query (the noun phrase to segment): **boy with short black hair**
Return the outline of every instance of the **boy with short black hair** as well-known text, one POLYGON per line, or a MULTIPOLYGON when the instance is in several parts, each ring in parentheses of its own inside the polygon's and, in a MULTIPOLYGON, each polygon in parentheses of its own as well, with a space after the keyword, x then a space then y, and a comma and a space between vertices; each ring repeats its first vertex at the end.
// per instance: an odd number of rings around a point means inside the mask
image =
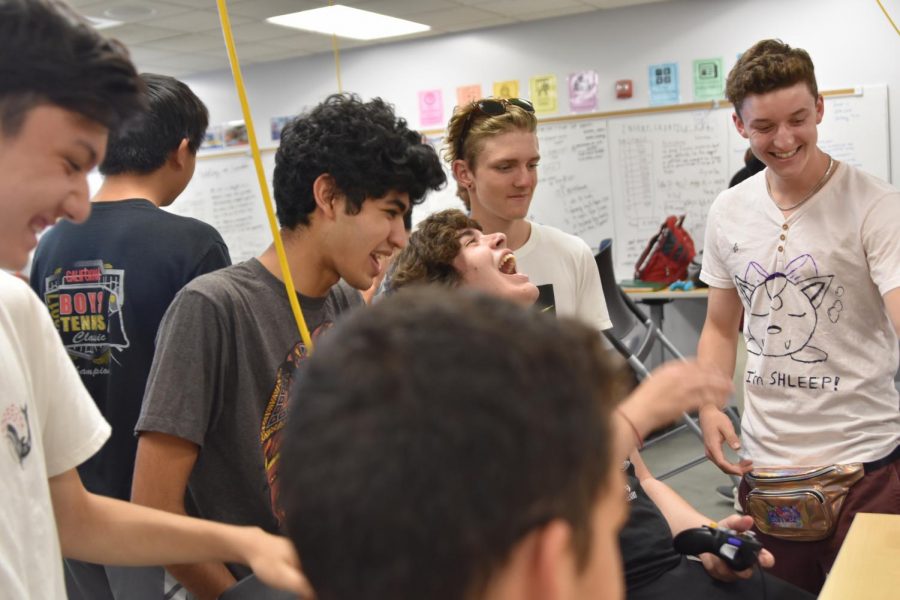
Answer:
MULTIPOLYGON (((72 360, 105 419, 114 427, 110 439, 99 452, 79 467, 79 473, 88 491, 129 500, 137 441, 134 432, 154 351, 156 334, 163 315, 177 292, 194 277, 230 265, 228 250, 215 228, 195 219, 175 215, 160 208, 171 205, 189 183, 194 171, 197 153, 208 125, 208 111, 200 99, 183 83, 169 76, 146 73, 139 75, 145 86, 144 96, 148 105, 126 129, 111 133, 106 155, 98 170, 106 177, 93 200, 91 215, 85 223, 60 222, 41 238, 32 264, 31 285, 47 305, 72 360)), ((82 589, 85 598, 100 597, 94 586, 109 589, 114 578, 130 598, 136 597, 138 572, 67 561, 69 577, 82 589)), ((145 571, 140 574, 158 580, 156 595, 162 593, 162 571, 145 571)))
MULTIPOLYGON (((140 433, 132 500, 175 512, 185 512, 186 491, 191 513, 218 521, 254 524, 274 533, 279 527, 277 466, 289 392, 296 383, 296 369, 310 351, 300 339, 289 304, 274 246, 257 258, 196 279, 178 295, 164 319, 137 429, 140 433)), ((431 190, 443 185, 445 178, 435 151, 379 98, 365 103, 353 95, 334 95, 284 127, 275 161, 274 194, 284 245, 303 315, 313 340, 330 327, 341 313, 361 303, 361 296, 335 284, 342 278, 356 290, 368 289, 383 267, 381 259, 405 243, 404 215, 431 190)), ((202 597, 217 597, 247 570, 218 564, 168 567, 190 591, 202 597)))
MULTIPOLYGON (((263 579, 298 592, 306 591, 295 553, 289 542, 248 527, 225 526, 171 515, 87 492, 75 468, 98 450, 109 436, 109 428, 74 369, 45 307, 25 283, 0 271, 0 427, 5 432, 0 457, 0 566, 0 589, 11 598, 57 599, 65 597, 61 556, 92 562, 134 565, 228 559, 252 564, 263 579)), ((23 267, 40 231, 60 218, 83 221, 89 213, 86 174, 103 158, 109 128, 121 126, 143 108, 142 85, 123 47, 102 37, 63 3, 52 0, 0 0, 0 267, 11 269, 23 267)))
POLYGON ((611 411, 620 397, 621 374, 611 361, 598 332, 574 320, 538 314, 496 298, 441 288, 403 291, 340 323, 316 351, 294 391, 280 469, 287 531, 304 554, 304 567, 321 599, 391 598, 397 600, 498 600, 617 599, 624 596, 617 535, 626 515, 622 476, 617 466, 611 411))
MULTIPOLYGON (((825 109, 809 54, 777 40, 762 40, 743 54, 728 76, 726 94, 735 107, 734 123, 766 169, 720 195, 710 209, 701 278, 710 286, 707 315, 698 347, 698 359, 728 375, 733 372, 739 323, 745 313, 743 330, 748 352, 745 380, 745 409, 740 442, 729 419, 713 403, 703 407, 700 414, 708 454, 725 473, 745 474, 755 467, 807 467, 861 463, 865 475, 849 489, 832 533, 817 541, 793 541, 761 533, 761 541, 777 555, 776 574, 817 594, 856 512, 898 513, 900 490, 900 415, 894 378, 898 365, 898 332, 900 328, 900 190, 848 164, 836 161, 817 146, 818 130, 825 109), (742 461, 733 465, 721 452, 726 441, 733 450, 742 449, 742 461)), ((805 508, 794 505, 772 510, 757 525, 773 532, 784 527, 791 537, 810 527, 805 508)), ((745 506, 749 487, 746 477, 738 492, 745 506)))

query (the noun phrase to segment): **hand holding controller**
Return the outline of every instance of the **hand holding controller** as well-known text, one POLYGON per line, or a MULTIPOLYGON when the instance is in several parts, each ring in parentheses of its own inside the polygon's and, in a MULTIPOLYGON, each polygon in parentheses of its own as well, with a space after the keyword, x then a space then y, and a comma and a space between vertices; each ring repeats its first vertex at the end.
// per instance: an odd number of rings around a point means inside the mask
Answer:
POLYGON ((758 562, 758 554, 762 549, 762 545, 751 531, 739 532, 713 524, 706 526, 684 530, 674 538, 674 547, 677 552, 688 555, 697 555, 707 552, 717 555, 731 568, 736 571, 741 571, 751 567, 758 562))

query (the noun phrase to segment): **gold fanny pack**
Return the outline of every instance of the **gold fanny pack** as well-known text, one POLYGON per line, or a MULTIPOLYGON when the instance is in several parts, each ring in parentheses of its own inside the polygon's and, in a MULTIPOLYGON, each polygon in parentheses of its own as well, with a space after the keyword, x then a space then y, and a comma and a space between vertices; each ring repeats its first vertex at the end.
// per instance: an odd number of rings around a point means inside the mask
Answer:
POLYGON ((780 538, 795 541, 816 541, 829 537, 834 530, 843 504, 849 489, 865 475, 863 462, 819 467, 776 467, 755 469, 745 476, 750 488, 747 496, 745 509, 754 519, 757 528, 763 533, 780 538))

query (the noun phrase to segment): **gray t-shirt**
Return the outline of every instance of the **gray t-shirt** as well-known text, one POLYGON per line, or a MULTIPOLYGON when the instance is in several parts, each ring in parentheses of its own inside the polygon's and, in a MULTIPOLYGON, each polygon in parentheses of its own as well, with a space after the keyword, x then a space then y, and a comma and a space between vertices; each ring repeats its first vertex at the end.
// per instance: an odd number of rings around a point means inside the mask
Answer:
MULTIPOLYGON (((162 321, 157 339, 157 348, 136 430, 163 432, 200 445, 198 459, 189 480, 186 507, 191 514, 221 522, 259 526, 270 532, 278 532, 278 522, 272 509, 272 483, 277 488, 274 469, 266 469, 278 455, 279 432, 286 418, 286 406, 296 366, 307 354, 294 320, 284 286, 255 259, 195 279, 178 294, 162 321)), ((313 340, 330 327, 340 313, 363 302, 359 293, 346 287, 334 286, 325 298, 297 297, 313 340)))

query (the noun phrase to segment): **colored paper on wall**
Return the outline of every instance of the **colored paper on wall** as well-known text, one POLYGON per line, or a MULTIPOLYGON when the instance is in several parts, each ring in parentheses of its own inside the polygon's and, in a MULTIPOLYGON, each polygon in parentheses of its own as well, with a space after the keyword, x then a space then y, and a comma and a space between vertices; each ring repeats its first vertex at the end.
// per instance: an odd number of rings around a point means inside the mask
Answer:
POLYGON ((648 68, 650 101, 651 106, 674 104, 679 103, 679 84, 678 63, 663 63, 661 64, 652 65, 648 68))
POLYGON ((226 147, 240 146, 249 145, 249 139, 246 125, 243 120, 227 122, 224 126, 224 139, 226 147))
POLYGON ((222 125, 212 125, 205 132, 203 141, 201 144, 200 150, 205 150, 220 149, 224 147, 224 129, 222 125))
POLYGON ((576 113, 593 112, 597 108, 599 77, 598 73, 592 70, 571 73, 568 77, 568 86, 570 111, 576 113))
POLYGON ((555 75, 544 75, 530 78, 530 98, 535 108, 536 113, 554 113, 558 111, 557 98, 557 79, 555 75))
POLYGON ((272 141, 279 141, 281 137, 281 133, 285 125, 295 117, 292 115, 290 116, 284 116, 272 117, 270 120, 270 132, 272 141))
POLYGON ((519 97, 519 84, 518 80, 510 80, 506 81, 493 82, 493 96, 499 98, 512 98, 519 97))
POLYGON ((698 101, 724 98, 724 85, 725 85, 723 69, 723 58, 713 58, 709 59, 693 60, 693 73, 694 99, 698 101))
POLYGON ((474 85, 461 86, 457 88, 457 106, 462 107, 482 98, 482 89, 480 84, 472 84, 474 85))
POLYGON ((434 90, 424 90, 418 92, 420 119, 420 124, 423 126, 444 125, 442 93, 438 88, 434 90))

